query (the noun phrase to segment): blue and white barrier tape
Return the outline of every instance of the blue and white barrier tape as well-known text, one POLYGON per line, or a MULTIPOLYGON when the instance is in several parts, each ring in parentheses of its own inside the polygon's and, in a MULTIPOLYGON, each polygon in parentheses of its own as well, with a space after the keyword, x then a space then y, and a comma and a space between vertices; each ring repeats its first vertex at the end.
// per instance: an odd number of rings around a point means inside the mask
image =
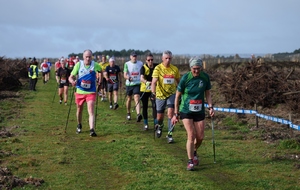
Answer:
MULTIPOLYGON (((234 109, 236 108, 222 108, 214 107, 215 112, 216 111, 227 112, 233 113, 250 114, 255 114, 256 116, 264 119, 273 121, 279 123, 288 125, 292 128, 298 130, 300 130, 300 125, 296 125, 291 122, 291 121, 284 119, 275 117, 262 114, 261 114, 254 110, 234 109)), ((206 105, 204 106, 208 108, 208 104, 204 104, 206 105)))

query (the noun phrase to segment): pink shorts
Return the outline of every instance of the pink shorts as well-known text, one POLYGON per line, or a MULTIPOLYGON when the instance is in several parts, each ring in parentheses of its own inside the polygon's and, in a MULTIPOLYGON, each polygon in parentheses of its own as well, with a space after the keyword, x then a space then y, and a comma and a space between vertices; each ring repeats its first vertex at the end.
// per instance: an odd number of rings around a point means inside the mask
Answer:
POLYGON ((81 94, 75 93, 75 102, 77 105, 81 105, 85 102, 92 101, 96 101, 96 93, 86 94, 81 94))

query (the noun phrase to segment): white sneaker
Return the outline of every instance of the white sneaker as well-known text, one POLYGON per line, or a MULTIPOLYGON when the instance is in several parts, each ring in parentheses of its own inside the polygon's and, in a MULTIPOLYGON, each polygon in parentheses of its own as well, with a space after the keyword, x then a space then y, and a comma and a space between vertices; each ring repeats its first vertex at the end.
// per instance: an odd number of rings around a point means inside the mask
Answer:
POLYGON ((127 115, 127 120, 131 120, 131 116, 129 115, 127 115))
POLYGON ((104 98, 102 96, 101 101, 104 101, 104 98))
POLYGON ((113 105, 111 103, 109 107, 111 110, 113 107, 113 105))
POLYGON ((145 131, 148 130, 148 125, 145 125, 144 128, 145 131))
POLYGON ((168 141, 168 143, 173 143, 174 142, 174 138, 173 140, 172 136, 166 136, 166 137, 168 141))

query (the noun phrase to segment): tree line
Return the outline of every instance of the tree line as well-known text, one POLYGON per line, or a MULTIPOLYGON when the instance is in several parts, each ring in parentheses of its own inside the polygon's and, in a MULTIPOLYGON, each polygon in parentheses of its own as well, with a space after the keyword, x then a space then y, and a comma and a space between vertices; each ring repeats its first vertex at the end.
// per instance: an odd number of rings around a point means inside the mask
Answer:
MULTIPOLYGON (((117 50, 113 50, 109 49, 111 50, 106 50, 93 52, 94 59, 95 57, 96 59, 97 55, 106 55, 118 57, 129 57, 131 52, 134 51, 135 51, 137 55, 145 55, 150 52, 154 55, 161 55, 162 52, 152 52, 149 50, 148 49, 143 51, 144 50, 127 49, 129 50, 123 49, 119 51, 117 50)), ((286 52, 273 54, 274 57, 280 57, 292 55, 300 53, 300 48, 298 49, 297 49, 292 52, 286 52)), ((78 56, 82 59, 83 53, 71 53, 67 56, 70 57, 74 57, 78 56)), ((237 54, 234 56, 230 56, 227 58, 239 58, 239 55, 237 54)), ((219 55, 215 57, 218 58, 224 58, 224 56, 219 56, 219 55)), ((210 55, 205 55, 208 56, 210 55)), ((213 55, 212 57, 214 57, 213 55)))
MULTIPOLYGON (((160 52, 156 52, 154 53, 149 50, 140 50, 130 49, 126 50, 124 49, 120 51, 116 50, 113 50, 109 49, 111 50, 106 50, 93 52, 93 56, 96 57, 99 55, 106 55, 118 57, 129 57, 131 52, 134 51, 135 51, 137 55, 145 55, 149 53, 150 51, 153 55, 160 54, 162 53, 160 52)), ((72 53, 67 56, 69 57, 75 57, 77 56, 82 57, 83 55, 83 53, 72 53)))
POLYGON ((300 54, 300 48, 298 49, 297 49, 292 52, 288 53, 289 52, 279 53, 273 54, 274 58, 286 56, 297 54, 300 54))

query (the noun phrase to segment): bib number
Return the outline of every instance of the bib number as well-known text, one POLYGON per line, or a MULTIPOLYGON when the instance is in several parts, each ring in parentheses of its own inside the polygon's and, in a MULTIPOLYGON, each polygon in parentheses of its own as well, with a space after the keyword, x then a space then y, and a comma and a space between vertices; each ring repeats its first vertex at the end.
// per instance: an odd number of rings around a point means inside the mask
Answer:
POLYGON ((116 76, 117 75, 111 74, 109 78, 114 81, 115 79, 116 81, 116 76))
POLYGON ((90 89, 91 87, 91 81, 87 80, 82 80, 80 84, 81 87, 85 89, 90 89))
POLYGON ((190 100, 189 106, 189 110, 193 112, 198 112, 202 110, 202 100, 190 100))
POLYGON ((172 75, 165 75, 163 78, 163 83, 166 84, 173 84, 174 82, 174 76, 172 75))
POLYGON ((139 77, 138 79, 139 75, 139 72, 132 72, 131 75, 133 81, 138 81, 139 77))

